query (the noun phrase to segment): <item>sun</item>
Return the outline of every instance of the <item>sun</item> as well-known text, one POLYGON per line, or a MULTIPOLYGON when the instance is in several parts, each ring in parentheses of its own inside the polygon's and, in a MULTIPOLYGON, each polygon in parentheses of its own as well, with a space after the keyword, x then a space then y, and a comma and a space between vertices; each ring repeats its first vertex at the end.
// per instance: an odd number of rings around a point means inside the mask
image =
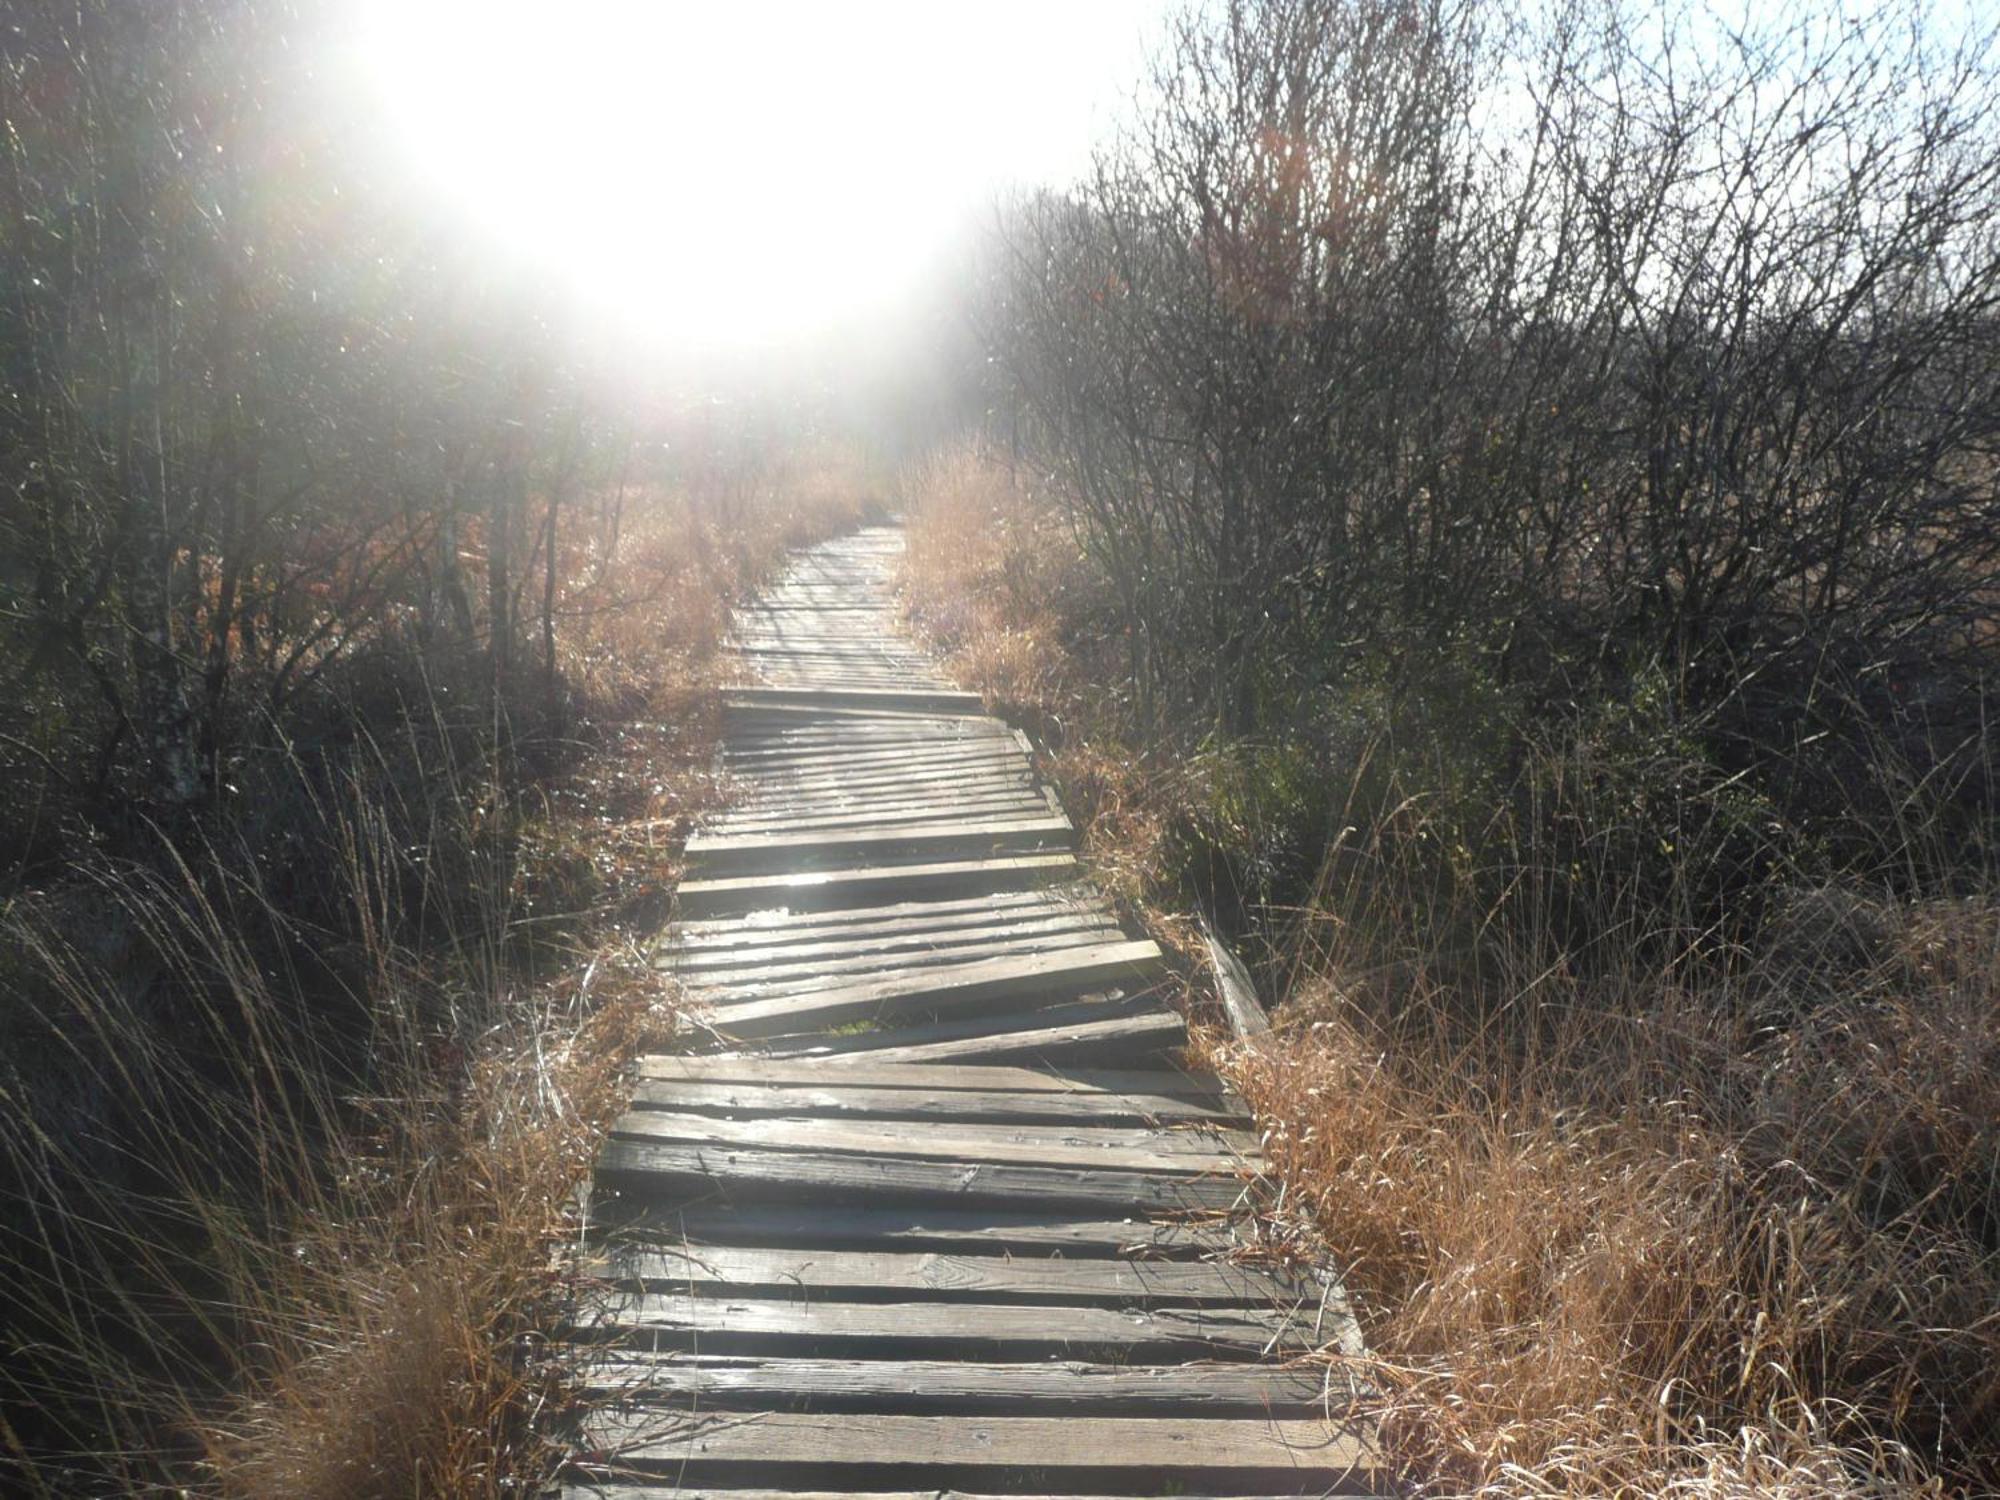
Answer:
POLYGON ((621 330, 688 349, 753 347, 849 325, 893 304, 1004 183, 1072 174, 1087 159, 1095 116, 1138 55, 1143 0, 1123 0, 1049 28, 1060 7, 1038 1, 1011 9, 950 4, 693 4, 576 0, 560 8, 514 0, 356 0, 361 89, 410 171, 502 253, 523 257, 621 330))

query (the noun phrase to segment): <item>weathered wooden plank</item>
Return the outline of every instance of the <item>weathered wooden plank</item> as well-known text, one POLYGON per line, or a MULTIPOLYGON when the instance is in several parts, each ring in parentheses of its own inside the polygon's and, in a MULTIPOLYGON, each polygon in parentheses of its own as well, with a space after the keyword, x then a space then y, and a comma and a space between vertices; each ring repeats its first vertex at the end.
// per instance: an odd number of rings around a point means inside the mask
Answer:
POLYGON ((634 1107, 734 1114, 741 1117, 780 1116, 816 1116, 914 1121, 1020 1123, 1063 1121, 1117 1124, 1201 1122, 1242 1128, 1251 1121, 1247 1108, 1238 1104, 1142 1095, 840 1087, 832 1078, 824 1088, 776 1087, 745 1084, 641 1081, 635 1087, 634 1107))
POLYGON ((1068 930, 1053 928, 1043 933, 956 944, 918 946, 887 953, 867 948, 845 959, 825 959, 747 969, 678 974, 689 991, 717 1005, 733 1005, 753 999, 803 995, 878 978, 915 975, 947 965, 1080 949, 1125 941, 1126 933, 1108 921, 1083 922, 1068 930))
POLYGON ((839 767, 853 769, 896 769, 1020 759, 1019 747, 1010 738, 954 738, 892 743, 815 744, 752 748, 733 744, 724 748, 725 764, 732 774, 776 779, 793 770, 817 771, 839 767))
POLYGON ((718 919, 684 920, 667 929, 668 944, 679 949, 712 951, 744 946, 869 937, 1044 918, 1075 913, 1109 912, 1109 902, 1074 886, 1051 886, 1019 891, 1002 891, 956 900, 922 901, 812 913, 764 910, 718 919))
POLYGON ((1107 912, 1064 910, 1052 915, 1035 912, 1008 921, 968 914, 953 923, 939 922, 923 927, 915 923, 812 941, 726 947, 711 945, 690 949, 671 947, 658 962, 658 966, 679 976, 730 976, 775 968, 797 968, 879 958, 898 963, 907 955, 942 954, 969 947, 1092 932, 1120 933, 1107 912))
MULTIPOLYGON (((747 1488, 732 1484, 724 1488, 694 1484, 656 1485, 592 1482, 563 1488, 559 1500, 1036 1500, 1033 1496, 1012 1492, 1005 1497, 950 1488, 932 1488, 921 1491, 861 1490, 825 1491, 794 1487, 777 1490, 747 1488)), ((1292 1500, 1292 1497, 1231 1495, 1220 1500, 1292 1500)), ((1062 1500, 1118 1500, 1118 1497, 1067 1495, 1062 1500)))
POLYGON ((719 1189, 745 1201, 787 1196, 799 1202, 888 1200, 938 1203, 1083 1207, 1097 1214, 1227 1212, 1243 1199, 1247 1184, 1219 1176, 1181 1176, 1149 1171, 933 1161, 899 1157, 646 1141, 615 1137, 605 1142, 596 1171, 600 1180, 623 1191, 690 1197, 719 1189))
POLYGON ((967 1066, 877 1065, 869 1058, 844 1059, 835 1073, 818 1060, 778 1060, 747 1056, 643 1054, 638 1063, 641 1078, 806 1088, 864 1088, 1023 1093, 1149 1095, 1192 1100, 1233 1100, 1225 1085, 1214 1076, 1170 1069, 1044 1068, 1021 1066, 967 1066))
POLYGON ((988 762, 940 765, 919 769, 876 771, 867 769, 843 770, 836 764, 808 775, 776 777, 730 775, 730 781, 738 793, 738 805, 762 809, 794 807, 845 796, 874 796, 917 792, 948 795, 957 790, 1025 788, 1033 784, 1034 772, 1024 761, 997 759, 988 762))
POLYGON ((926 692, 823 689, 806 690, 742 687, 725 690, 725 708, 744 707, 763 710, 775 706, 859 708, 871 711, 920 711, 934 714, 952 712, 976 715, 985 713, 983 701, 977 693, 942 690, 926 692))
POLYGON ((1160 973, 1164 964, 1158 947, 1148 939, 931 967, 906 974, 807 994, 733 1004, 715 1018, 718 1029, 729 1038, 754 1039, 923 1013, 938 1014, 966 1010, 1003 1000, 1018 1009, 1037 999, 1063 997, 1144 985, 1160 973))
POLYGON ((810 1208, 759 1201, 728 1203, 712 1201, 675 1207, 614 1195, 600 1195, 592 1204, 594 1240, 613 1235, 620 1242, 679 1248, 690 1244, 914 1251, 1031 1257, 1058 1254, 1068 1259, 1128 1258, 1170 1260, 1213 1258, 1261 1247, 1260 1222, 1254 1218, 1152 1219, 1141 1217, 1106 1219, 1075 1218, 1047 1208, 906 1203, 816 1203, 810 1208))
POLYGON ((1066 879, 1076 873, 1077 861, 1069 854, 1035 854, 985 860, 877 868, 804 872, 784 877, 755 876, 683 881, 678 890, 679 909, 695 918, 781 906, 793 911, 843 905, 880 904, 920 892, 941 898, 997 889, 1017 888, 1066 879))
POLYGON ((1073 1304, 1056 1314, 1047 1306, 1023 1303, 939 1301, 847 1301, 824 1297, 714 1295, 606 1290, 586 1298, 575 1325, 604 1335, 643 1334, 652 1347, 693 1347, 710 1354, 857 1354, 872 1358, 918 1357, 937 1352, 980 1359, 1055 1357, 1105 1358, 1115 1353, 1129 1359, 1290 1357, 1311 1352, 1311 1318, 1281 1309, 1230 1305, 1139 1308, 1073 1304))
POLYGON ((1254 983, 1248 969, 1224 943, 1205 914, 1199 914, 1199 925, 1219 993, 1232 1028, 1239 1040, 1255 1045, 1271 1033, 1269 1018, 1256 994, 1254 983))
POLYGON ((629 1287, 708 1294, 796 1296, 808 1292, 850 1301, 864 1299, 954 1298, 985 1301, 1090 1302, 1150 1305, 1212 1304, 1266 1307, 1318 1302, 1319 1290, 1306 1281, 1228 1262, 1081 1259, 730 1247, 651 1248, 624 1245, 612 1247, 583 1264, 584 1273, 629 1287))
POLYGON ((1114 1008, 1079 1006, 994 1018, 992 1030, 972 1035, 935 1035, 948 1029, 942 1026, 921 1029, 922 1041, 898 1040, 899 1034, 840 1038, 790 1049, 794 1056, 815 1051, 826 1054, 863 1052, 873 1061, 903 1063, 1047 1063, 1058 1065, 1116 1058, 1135 1060, 1175 1049, 1186 1043, 1185 1027, 1179 1017, 1151 1007, 1139 1013, 1113 1013, 1101 1019, 1082 1019, 1078 1011, 1114 1008), (1036 1024, 1045 1015, 1051 1024, 1036 1024))
POLYGON ((960 799, 926 800, 864 810, 838 808, 816 813, 793 811, 782 813, 746 814, 725 813, 708 822, 708 831, 721 834, 766 832, 777 833, 832 832, 893 827, 926 822, 947 814, 977 817, 984 821, 1039 818, 1048 812, 1045 801, 1026 790, 1009 789, 960 799))
POLYGON ((636 1467, 673 1470, 682 1482, 708 1483, 736 1469, 789 1467, 818 1476, 843 1469, 993 1475, 996 1470, 1023 1469, 1040 1474, 1122 1472, 1237 1481, 1251 1475, 1280 1483, 1297 1482, 1321 1491, 1348 1483, 1373 1488, 1381 1458, 1366 1426, 1311 1418, 1176 1418, 960 1417, 768 1413, 751 1422, 736 1414, 595 1412, 585 1421, 586 1447, 636 1467))
POLYGON ((738 1357, 611 1351, 584 1373, 589 1392, 650 1404, 678 1403, 705 1409, 1031 1414, 1050 1410, 1074 1417, 1178 1413, 1184 1415, 1350 1415, 1378 1393, 1336 1367, 1277 1366, 1203 1360, 1171 1365, 1106 1365, 1067 1360, 1027 1364, 924 1360, 867 1361, 738 1357))
POLYGON ((959 1162, 995 1162, 1085 1168, 1121 1168, 1177 1175, 1233 1174, 1245 1151, 1254 1149, 1254 1140, 1239 1132, 1219 1132, 1207 1128, 1175 1130, 1086 1125, 996 1125, 962 1122, 914 1132, 901 1122, 831 1120, 794 1117, 735 1119, 657 1109, 630 1111, 612 1123, 612 1135, 631 1139, 824 1152, 845 1152, 959 1162))
POLYGON ((903 791, 878 791, 866 796, 844 792, 809 798, 768 799, 759 807, 740 802, 725 820, 719 818, 711 828, 718 832, 742 825, 755 832, 757 825, 776 825, 764 831, 786 831, 795 826, 868 814, 884 818, 901 817, 930 822, 976 804, 998 804, 1006 816, 1040 817, 1047 813, 1031 800, 1035 789, 1025 782, 962 788, 949 787, 903 791))
POLYGON ((997 720, 980 717, 928 723, 895 723, 873 724, 850 721, 843 723, 773 725, 738 729, 736 725, 721 747, 726 755, 753 757, 823 751, 832 746, 861 753, 901 756, 913 751, 958 748, 989 750, 1019 748, 1011 732, 997 720))
POLYGON ((884 830, 812 834, 806 837, 783 833, 699 834, 688 839, 685 852, 690 863, 706 875, 740 875, 781 872, 828 864, 861 863, 891 855, 925 856, 932 860, 982 858, 996 854, 1070 847, 1076 835, 1067 819, 1041 818, 1031 820, 975 821, 884 830))

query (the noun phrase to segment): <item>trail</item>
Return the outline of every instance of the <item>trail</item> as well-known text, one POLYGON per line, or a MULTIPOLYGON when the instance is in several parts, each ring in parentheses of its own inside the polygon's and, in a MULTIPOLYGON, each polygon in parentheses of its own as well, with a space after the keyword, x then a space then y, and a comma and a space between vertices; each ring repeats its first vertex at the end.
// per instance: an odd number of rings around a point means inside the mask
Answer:
POLYGON ((1127 933, 1076 862, 1072 827, 1034 770, 1027 742, 948 681, 900 628, 892 586, 901 533, 876 527, 813 549, 734 626, 747 687, 728 693, 724 757, 740 796, 694 840, 662 966, 707 1007, 707 1050, 643 1059, 634 1099, 597 1163, 592 1216, 594 1267, 607 1285, 586 1328, 594 1406, 568 1480, 570 1496, 934 1494, 948 1490, 1044 1495, 1272 1495, 1384 1489, 1366 1393, 1322 1365, 1284 1361, 1356 1340, 1339 1284, 1259 1256, 1264 1192, 1248 1110, 1220 1081, 1175 1066, 1184 1026, 1161 996, 1166 970, 1155 944, 1127 933))

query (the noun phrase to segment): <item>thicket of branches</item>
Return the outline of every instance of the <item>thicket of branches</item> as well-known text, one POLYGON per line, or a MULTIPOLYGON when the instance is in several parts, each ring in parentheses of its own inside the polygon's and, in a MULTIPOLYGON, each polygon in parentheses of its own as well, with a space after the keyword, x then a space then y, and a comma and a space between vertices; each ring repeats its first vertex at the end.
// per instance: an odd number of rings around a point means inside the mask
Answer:
POLYGON ((2000 101, 1990 37, 1961 37, 1909 7, 1862 17, 1796 6, 1739 31, 1692 9, 1592 0, 1519 10, 1438 0, 1232 0, 1181 20, 1142 95, 1140 123, 1078 190, 1024 200, 1004 217, 983 315, 1021 442, 1057 478, 1079 538, 1110 586, 1142 717, 1157 725, 1207 721, 1234 735, 1287 727, 1328 686, 1365 681, 1401 694, 1447 661, 1536 714, 1651 692, 1731 774, 1747 767, 1792 810, 1845 811, 1885 745, 1976 829, 1994 803, 1991 743, 1982 736, 2000 572, 2000 101))
POLYGON ((7 137, 0 155, 0 360, 0 537, 4 537, 5 743, 10 766, 45 795, 9 798, 7 854, 49 838, 65 812, 101 819, 137 811, 171 825, 230 795, 245 759, 280 745, 328 674, 363 652, 405 642, 425 654, 483 654, 491 713, 525 708, 559 728, 553 642, 562 509, 603 466, 592 441, 606 417, 521 293, 481 274, 440 227, 403 215, 347 141, 331 140, 313 62, 324 18, 289 5, 17 6, 4 43, 7 137))
POLYGON ((601 1023, 607 952, 655 922, 703 752, 711 657, 733 592, 866 502, 856 464, 804 464, 812 391, 743 392, 676 419, 670 395, 644 403, 575 337, 543 284, 406 185, 341 70, 355 16, 318 0, 26 0, 0 17, 0 839, 0 1485, 42 1494, 200 1484, 239 1494, 498 1493, 535 1475, 519 1350, 565 1199, 658 988, 634 984, 601 1023))

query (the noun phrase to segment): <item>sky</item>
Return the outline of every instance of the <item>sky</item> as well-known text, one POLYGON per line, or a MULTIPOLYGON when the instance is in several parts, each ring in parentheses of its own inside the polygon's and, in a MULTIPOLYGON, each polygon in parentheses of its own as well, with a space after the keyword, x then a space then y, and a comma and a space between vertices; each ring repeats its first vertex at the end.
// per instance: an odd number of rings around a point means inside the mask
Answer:
POLYGON ((782 0, 572 0, 560 7, 528 0, 357 0, 358 99, 386 129, 399 171, 501 250, 566 283, 581 307, 635 342, 735 353, 827 334, 896 304, 1002 190, 1015 185, 1062 182, 1082 170, 1137 81, 1167 0, 955 0, 786 3, 782 0))

